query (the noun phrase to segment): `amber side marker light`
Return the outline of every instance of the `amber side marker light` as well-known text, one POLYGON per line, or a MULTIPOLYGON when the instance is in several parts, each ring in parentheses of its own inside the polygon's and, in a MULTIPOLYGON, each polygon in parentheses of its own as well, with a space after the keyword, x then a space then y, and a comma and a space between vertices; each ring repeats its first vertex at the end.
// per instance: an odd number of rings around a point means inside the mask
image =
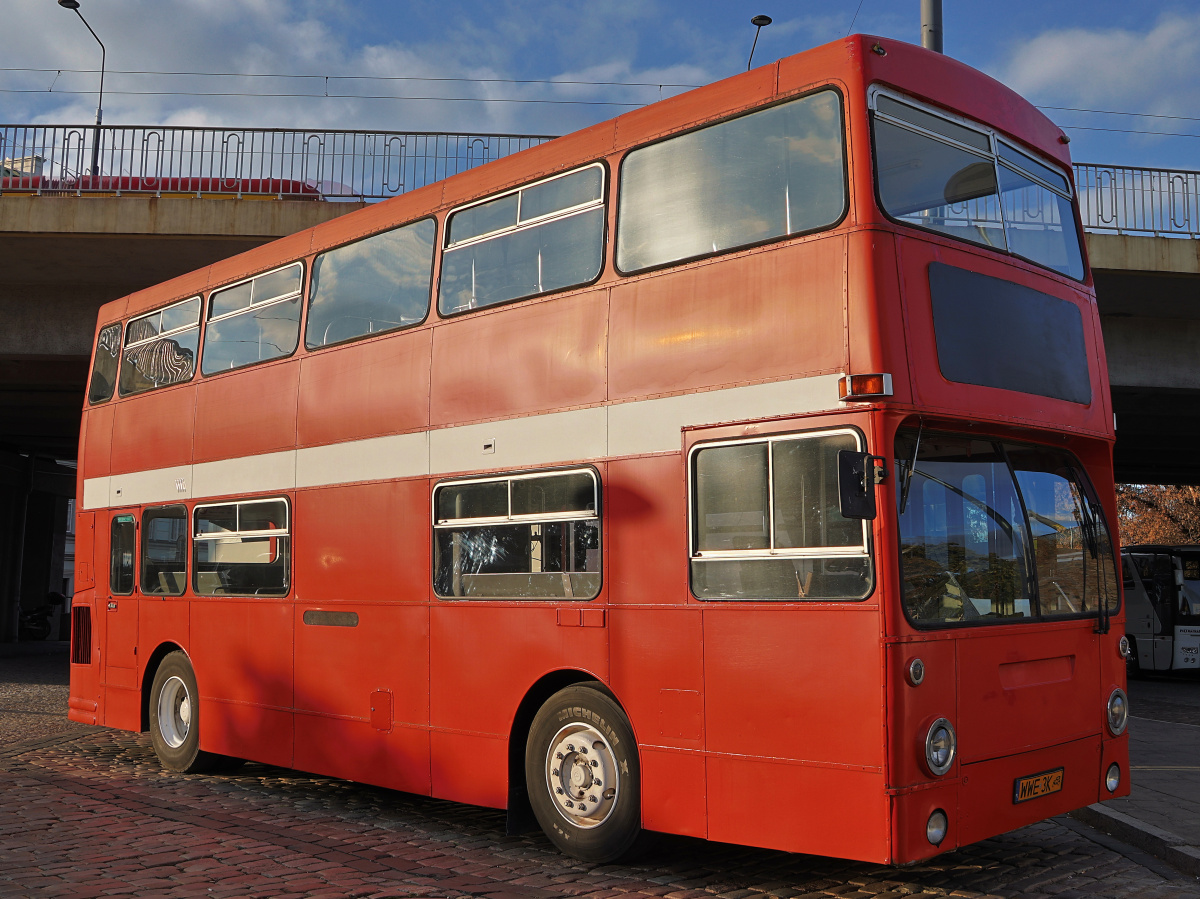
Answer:
POLYGON ((846 375, 839 379, 838 386, 840 399, 845 401, 858 400, 869 400, 892 395, 892 375, 885 373, 846 375))

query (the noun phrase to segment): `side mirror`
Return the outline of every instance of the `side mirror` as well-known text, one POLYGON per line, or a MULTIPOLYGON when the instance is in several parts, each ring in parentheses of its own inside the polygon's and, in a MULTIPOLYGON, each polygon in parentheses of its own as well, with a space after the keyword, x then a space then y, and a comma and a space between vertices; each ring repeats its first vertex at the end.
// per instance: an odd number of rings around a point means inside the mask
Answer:
POLYGON ((874 485, 882 479, 884 469, 875 465, 876 460, 883 461, 880 457, 876 457, 864 452, 841 450, 838 454, 838 471, 839 511, 843 518, 852 519, 873 520, 877 513, 874 485))
POLYGON ((1184 572, 1179 568, 1175 568, 1174 575, 1175 585, 1178 587, 1184 587, 1184 572))

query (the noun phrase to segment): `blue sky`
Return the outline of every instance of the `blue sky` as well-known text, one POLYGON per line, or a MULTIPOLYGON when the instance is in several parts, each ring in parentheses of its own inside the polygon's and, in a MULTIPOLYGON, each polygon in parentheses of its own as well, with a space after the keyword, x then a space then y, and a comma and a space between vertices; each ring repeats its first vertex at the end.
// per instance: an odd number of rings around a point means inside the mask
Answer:
MULTIPOLYGON (((763 64, 843 36, 851 30, 919 43, 919 0, 757 0, 753 3, 670 0, 547 3, 530 0, 444 0, 438 4, 372 0, 81 0, 81 11, 107 46, 104 123, 472 131, 562 134, 694 85, 705 84, 744 70, 754 31, 749 18, 762 12, 775 20, 761 32, 754 63, 763 64)), ((1005 3, 945 0, 945 52, 1002 80, 1045 110, 1071 137, 1075 161, 1200 170, 1200 3, 1177 0, 1011 0, 1005 3)), ((79 19, 52 0, 6 0, 0 34, 0 120, 6 123, 91 123, 95 113, 100 49, 79 19)))

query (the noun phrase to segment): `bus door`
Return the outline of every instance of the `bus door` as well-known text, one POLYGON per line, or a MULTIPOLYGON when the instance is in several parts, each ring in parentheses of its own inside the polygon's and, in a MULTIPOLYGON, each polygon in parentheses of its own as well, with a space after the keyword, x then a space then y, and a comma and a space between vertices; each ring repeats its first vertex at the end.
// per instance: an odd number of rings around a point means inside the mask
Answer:
MULTIPOLYGON (((123 687, 136 687, 137 673, 138 605, 135 590, 136 570, 137 518, 132 510, 110 512, 106 531, 108 548, 108 575, 97 580, 98 613, 104 620, 103 682, 108 686, 123 687)), ((101 549, 102 537, 98 534, 97 549, 101 549)))

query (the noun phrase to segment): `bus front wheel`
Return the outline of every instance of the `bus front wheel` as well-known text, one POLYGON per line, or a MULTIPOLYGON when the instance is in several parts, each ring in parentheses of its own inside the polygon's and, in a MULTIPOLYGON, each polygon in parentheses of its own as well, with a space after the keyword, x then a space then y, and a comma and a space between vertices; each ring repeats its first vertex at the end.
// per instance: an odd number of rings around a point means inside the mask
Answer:
POLYGON ((585 861, 602 863, 616 860, 633 850, 640 837, 640 771, 631 725, 619 704, 595 687, 580 684, 563 689, 550 698, 534 718, 527 743, 525 765, 528 794, 534 812, 544 832, 562 852, 585 861))
POLYGON ((198 694, 195 676, 191 665, 185 653, 176 650, 164 658, 155 675, 149 698, 149 717, 152 742, 157 756, 164 767, 177 773, 194 773, 212 769, 220 757, 199 750, 198 694))

